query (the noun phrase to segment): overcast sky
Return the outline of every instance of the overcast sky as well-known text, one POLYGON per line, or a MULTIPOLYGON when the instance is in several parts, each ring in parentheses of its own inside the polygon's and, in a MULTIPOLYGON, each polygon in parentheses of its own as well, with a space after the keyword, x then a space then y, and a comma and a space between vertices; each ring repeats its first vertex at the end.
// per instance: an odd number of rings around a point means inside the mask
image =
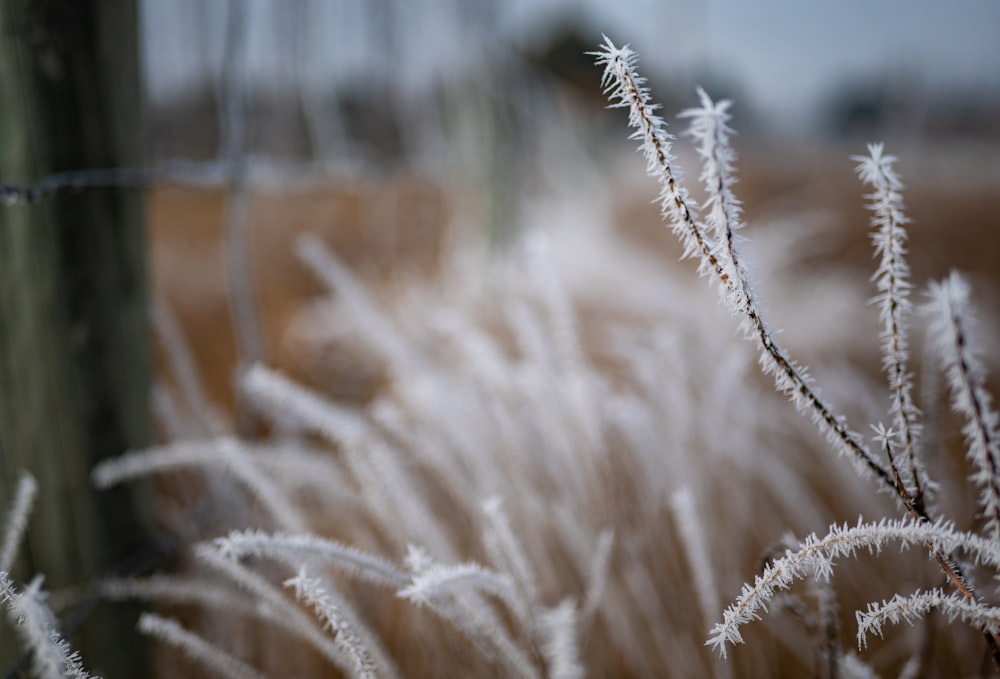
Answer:
POLYGON ((641 53, 646 67, 667 73, 711 69, 717 76, 735 81, 757 109, 773 114, 812 109, 837 85, 887 74, 891 77, 906 78, 919 87, 956 87, 1000 93, 1000 0, 624 0, 617 2, 590 0, 583 2, 517 0, 519 18, 530 24, 540 5, 546 5, 545 14, 575 10, 584 5, 588 19, 617 42, 628 42, 641 53))
MULTIPOLYGON (((488 18, 475 32, 528 41, 540 37, 555 17, 577 16, 596 33, 605 32, 618 43, 628 42, 641 53, 645 69, 666 76, 706 72, 737 84, 748 105, 774 118, 803 116, 839 85, 887 73, 919 87, 958 86, 996 94, 1000 89, 1000 0, 491 0, 423 0, 238 0, 250 9, 251 78, 281 86, 297 78, 308 83, 329 83, 349 74, 386 68, 408 86, 417 86, 422 77, 445 75, 463 65, 477 39, 460 21, 459 16, 488 18), (395 28, 379 43, 365 27, 374 6, 394 7, 395 28), (488 7, 485 11, 469 10, 476 5, 488 7)), ((144 0, 147 80, 153 95, 172 94, 188 86, 221 58, 226 3, 221 0, 144 0)))

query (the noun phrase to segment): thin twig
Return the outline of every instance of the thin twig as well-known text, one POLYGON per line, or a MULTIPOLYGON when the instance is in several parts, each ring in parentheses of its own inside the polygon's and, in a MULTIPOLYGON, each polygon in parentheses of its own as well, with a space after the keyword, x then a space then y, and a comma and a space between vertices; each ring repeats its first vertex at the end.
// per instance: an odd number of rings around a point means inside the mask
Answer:
MULTIPOLYGON (((894 490, 895 486, 890 473, 871 454, 859 436, 847 428, 844 422, 812 387, 805 373, 773 339, 758 310, 737 257, 730 268, 717 254, 721 249, 696 220, 690 200, 678 184, 671 164, 670 137, 664 129, 664 122, 655 112, 657 107, 651 103, 648 89, 635 71, 636 53, 627 46, 619 48, 606 38, 605 50, 597 53, 599 64, 605 66, 604 83, 613 107, 629 108, 629 125, 636 129, 633 138, 641 141, 641 147, 647 158, 647 170, 661 185, 660 201, 665 215, 670 218, 674 232, 681 238, 687 256, 700 256, 700 273, 712 273, 720 284, 726 301, 745 318, 750 337, 759 345, 766 371, 773 373, 778 389, 789 396, 799 408, 808 408, 827 433, 866 470, 874 474, 886 489, 894 490)), ((735 251, 730 251, 730 258, 735 257, 735 251)))

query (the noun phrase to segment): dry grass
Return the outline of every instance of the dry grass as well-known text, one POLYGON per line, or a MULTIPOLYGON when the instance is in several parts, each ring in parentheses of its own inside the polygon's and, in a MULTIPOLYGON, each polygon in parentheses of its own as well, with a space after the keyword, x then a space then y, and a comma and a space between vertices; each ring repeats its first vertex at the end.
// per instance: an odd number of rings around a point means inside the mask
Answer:
MULTIPOLYGON (((890 511, 815 436, 806 422, 772 394, 726 326, 729 320, 695 281, 662 293, 687 296, 680 304, 648 305, 648 280, 608 295, 612 271, 587 271, 587 253, 559 252, 560 267, 577 316, 587 360, 615 381, 628 381, 628 368, 607 344, 608 332, 625 326, 641 336, 667 321, 677 345, 648 344, 651 351, 675 345, 693 354, 662 357, 669 366, 661 376, 692 413, 718 410, 733 430, 722 435, 709 420, 687 425, 680 448, 662 441, 661 480, 650 479, 628 442, 611 433, 590 471, 588 522, 614 527, 619 538, 606 607, 584 639, 584 662, 591 676, 698 676, 718 667, 701 643, 712 621, 699 616, 690 573, 664 493, 681 485, 695 486, 702 507, 720 591, 726 600, 758 566, 763 552, 789 529, 800 536, 832 523, 890 511), (748 393, 754 401, 750 417, 744 411, 748 393), (704 373, 721 362, 723 374, 704 373)), ((398 180, 385 185, 363 184, 255 195, 252 226, 261 308, 274 365, 342 402, 367 403, 394 390, 394 377, 344 315, 339 329, 314 301, 322 289, 290 253, 294 237, 306 231, 319 234, 391 310, 410 295, 408 288, 426 289, 424 303, 433 303, 442 280, 449 285, 445 225, 451 209, 448 192, 426 182, 398 180)), ((868 218, 846 154, 775 158, 773 154, 749 149, 742 164, 741 198, 745 201, 751 239, 759 242, 754 271, 794 353, 813 366, 820 381, 833 376, 828 393, 852 415, 869 414, 879 376, 874 310, 864 308, 871 261, 868 218), (762 250, 782 241, 781 254, 769 256, 762 250), (841 317, 814 316, 820 309, 841 317), (867 395, 852 401, 852 389, 867 395)), ((162 189, 150 199, 155 283, 180 315, 213 400, 231 405, 234 358, 219 251, 223 196, 162 189)), ((940 277, 956 264, 973 275, 987 309, 995 309, 1000 262, 990 218, 999 213, 1000 194, 988 187, 957 189, 916 175, 907 194, 914 281, 940 277)), ((503 672, 463 644, 461 635, 375 589, 340 581, 366 619, 383 635, 406 676, 503 676, 503 672)), ((611 190, 614 231, 674 281, 693 277, 692 266, 676 263, 678 248, 663 227, 644 180, 625 180, 611 190)), ((738 676, 800 676, 811 671, 810 640, 789 616, 776 616, 768 625, 750 629, 730 668, 738 676)), ((548 604, 583 587, 574 555, 534 504, 507 497, 515 527, 531 532, 528 549, 539 571, 540 588, 548 604)), ((913 560, 889 558, 846 565, 835 579, 845 630, 853 630, 853 611, 867 601, 935 579, 934 570, 913 560)), ((464 507, 432 469, 416 470, 420 485, 463 558, 487 562, 473 519, 460 519, 464 507)), ((286 642, 266 643, 269 632, 224 621, 217 638, 273 672, 288 669, 286 642)), ((359 533, 356 523, 373 521, 364 511, 353 517, 309 516, 314 529, 398 558, 401 547, 374 522, 359 533)), ((937 631, 931 639, 935 667, 972 666, 967 655, 981 653, 978 643, 952 631, 937 631)), ((897 671, 921 630, 893 630, 894 639, 868 658, 883 671, 897 671)), ((512 340, 501 316, 487 307, 471 312, 504 346, 512 340)), ((314 654, 296 652, 296 674, 320 671, 314 654)), ((938 461, 952 484, 963 462, 938 461)), ((969 506, 959 501, 960 516, 968 516, 969 506)))
MULTIPOLYGON (((309 232, 323 239, 365 280, 388 286, 414 276, 427 276, 437 268, 444 224, 448 221, 449 205, 442 189, 426 181, 404 178, 379 183, 355 181, 335 185, 263 191, 252 196, 250 227, 260 312, 271 361, 312 385, 321 382, 333 388, 368 396, 376 377, 341 375, 336 371, 366 370, 334 356, 303 355, 297 346, 292 323, 294 316, 319 295, 323 288, 292 253, 292 244, 297 236, 309 232)), ((165 297, 178 316, 194 350, 197 365, 213 401, 231 410, 233 402, 233 373, 236 362, 236 347, 229 313, 222 247, 226 199, 223 191, 167 188, 153 191, 148 201, 154 290, 165 297)))

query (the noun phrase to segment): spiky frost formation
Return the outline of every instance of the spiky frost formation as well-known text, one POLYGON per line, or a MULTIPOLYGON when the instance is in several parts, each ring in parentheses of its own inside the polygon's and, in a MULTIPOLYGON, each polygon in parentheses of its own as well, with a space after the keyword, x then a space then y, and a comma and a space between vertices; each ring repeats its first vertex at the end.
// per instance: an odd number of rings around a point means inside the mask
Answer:
POLYGON ((965 417, 966 421, 962 431, 966 438, 968 454, 977 469, 972 478, 981 489, 979 501, 986 524, 986 530, 994 540, 1000 540, 1000 432, 998 426, 1000 419, 992 406, 992 397, 985 388, 985 370, 972 343, 969 332, 973 316, 969 307, 969 288, 961 276, 953 272, 946 280, 931 286, 928 310, 931 315, 931 337, 952 391, 952 405, 955 412, 965 417))
POLYGON ((737 289, 745 285, 746 277, 743 271, 733 271, 733 265, 740 263, 735 251, 734 232, 743 226, 741 222, 742 207, 732 188, 735 183, 735 153, 730 142, 733 131, 728 124, 731 118, 728 112, 732 104, 728 99, 714 102, 702 88, 697 87, 701 107, 684 110, 679 116, 692 119, 687 133, 696 140, 698 153, 703 163, 701 178, 709 194, 704 206, 707 210, 706 223, 728 274, 734 276, 737 289))
MULTIPOLYGON (((154 576, 146 578, 113 579, 100 582, 100 596, 116 601, 131 599, 157 603, 196 606, 208 609, 225 610, 228 616, 262 620, 279 626, 313 646, 344 673, 348 675, 357 668, 357 655, 349 653, 342 643, 345 639, 331 637, 297 606, 283 596, 270 582, 210 549, 202 548, 199 556, 238 585, 240 589, 220 585, 218 581, 196 580, 171 576, 154 576)), ((373 665, 380 668, 378 676, 388 678, 399 675, 380 647, 370 651, 371 633, 360 628, 341 602, 335 602, 329 590, 323 590, 326 601, 337 607, 341 624, 351 629, 352 637, 363 646, 373 665)), ((295 586, 291 581, 285 581, 285 586, 295 586)))
MULTIPOLYGON (((866 165, 862 175, 875 181, 878 224, 889 224, 876 242, 885 261, 879 285, 885 288, 887 334, 891 336, 891 385, 906 432, 904 436, 912 489, 908 488, 890 457, 891 471, 873 456, 866 444, 818 394, 806 370, 794 362, 774 340, 761 315, 736 245, 735 233, 740 225, 740 206, 733 193, 735 156, 730 141, 728 102, 715 103, 701 90, 701 107, 683 113, 693 119, 690 129, 705 165, 702 175, 708 196, 707 228, 698 223, 676 183, 671 166, 670 141, 642 79, 635 73, 636 56, 628 47, 617 48, 607 37, 603 52, 598 53, 598 63, 605 67, 604 83, 613 106, 630 108, 629 122, 647 160, 647 170, 660 181, 662 210, 683 242, 686 255, 699 254, 701 273, 713 273, 726 306, 740 317, 744 335, 758 347, 763 372, 773 376, 777 390, 791 398, 796 408, 807 411, 840 453, 848 456, 861 476, 875 474, 883 489, 895 494, 912 518, 920 524, 931 524, 923 500, 924 482, 914 456, 917 413, 911 402, 909 380, 905 371, 905 330, 901 324, 906 304, 906 271, 899 227, 903 220, 899 184, 880 149, 874 150, 871 168, 866 165)), ((759 578, 754 587, 746 586, 740 602, 726 611, 726 622, 715 627, 710 643, 725 652, 724 643, 740 641, 738 626, 757 616, 756 611, 773 595, 773 587, 759 578)), ((966 599, 976 598, 948 551, 937 548, 933 542, 926 542, 937 564, 966 599)), ((802 573, 774 571, 767 573, 781 589, 802 573)))
POLYGON ((528 618, 527 604, 517 591, 513 579, 509 575, 491 570, 472 562, 453 565, 429 563, 412 576, 412 580, 397 592, 398 596, 416 605, 428 604, 437 597, 466 589, 493 595, 504 601, 523 622, 528 618))
POLYGON ((297 576, 285 581, 284 585, 292 589, 297 599, 313 609, 326 628, 335 635, 335 642, 349 661, 354 672, 353 676, 359 679, 372 679, 376 676, 375 665, 365 645, 318 578, 310 578, 304 568, 300 569, 297 576))
MULTIPOLYGON (((331 662, 345 672, 349 672, 352 666, 338 645, 321 629, 314 619, 287 598, 265 578, 245 567, 237 560, 224 555, 215 547, 203 544, 195 548, 196 557, 217 572, 231 581, 258 603, 261 617, 278 620, 281 625, 316 648, 331 662)), ((355 630, 362 634, 382 676, 392 678, 400 676, 394 664, 372 635, 361 630, 361 624, 357 622, 357 616, 352 616, 355 630)), ((347 615, 349 606, 342 604, 342 614, 347 615)))
POLYGON ((411 583, 397 592, 397 596, 417 606, 425 606, 436 615, 453 625, 492 659, 505 664, 508 675, 535 678, 539 676, 531 660, 517 645, 480 594, 491 594, 504 601, 522 624, 527 624, 526 612, 527 608, 522 598, 515 590, 512 578, 504 574, 499 574, 472 563, 450 566, 435 562, 423 547, 410 544, 405 562, 412 575, 411 583))
POLYGON ((859 648, 866 648, 868 635, 873 634, 881 636, 883 624, 912 623, 928 614, 932 609, 942 613, 950 622, 958 619, 981 631, 994 635, 1000 630, 1000 608, 977 602, 972 602, 958 594, 947 594, 938 589, 925 592, 919 592, 906 596, 897 594, 889 600, 878 603, 871 603, 865 612, 857 612, 858 631, 857 636, 859 648))
POLYGON ((5 571, 0 571, 0 604, 5 604, 9 617, 31 658, 32 673, 41 679, 62 679, 66 677, 77 679, 89 679, 90 675, 83 667, 79 654, 73 651, 58 630, 58 622, 46 602, 46 596, 42 589, 42 576, 37 576, 19 593, 5 571))
POLYGON ((872 240, 879 265, 873 277, 879 293, 873 300, 878 303, 880 313, 883 367, 887 375, 891 398, 890 413, 903 453, 911 486, 910 491, 918 502, 922 502, 927 483, 917 457, 920 415, 912 396, 912 375, 907 371, 908 349, 908 317, 913 309, 910 300, 911 287, 909 267, 905 259, 907 235, 904 225, 909 221, 905 214, 901 192, 903 185, 893 167, 898 158, 884 153, 882 144, 869 144, 869 155, 851 157, 858 163, 856 171, 862 181, 875 190, 867 196, 872 213, 872 240))
POLYGON ((683 245, 685 257, 699 257, 699 273, 706 274, 713 270, 722 275, 722 267, 716 255, 716 246, 696 221, 694 213, 695 205, 677 181, 673 168, 675 158, 672 152, 673 136, 666 131, 666 123, 656 112, 660 107, 652 102, 649 88, 645 86, 646 80, 637 73, 638 54, 628 46, 617 47, 605 36, 605 42, 602 51, 593 53, 599 66, 604 66, 602 85, 612 108, 626 108, 630 111, 628 125, 636 130, 628 137, 639 142, 639 147, 647 162, 647 173, 660 183, 659 202, 664 215, 683 245))
POLYGON ((841 454, 847 455, 862 476, 873 472, 887 490, 896 492, 892 476, 872 455, 861 437, 847 427, 845 421, 816 392, 806 369, 794 362, 774 340, 759 312, 736 249, 733 233, 738 226, 739 208, 732 192, 732 168, 734 155, 729 142, 727 103, 714 104, 707 96, 703 97, 703 107, 685 113, 694 119, 691 131, 699 141, 701 155, 707 159, 703 176, 709 193, 715 238, 696 219, 692 202, 676 180, 671 145, 673 137, 666 132, 665 123, 656 113, 658 106, 652 103, 649 90, 635 69, 639 56, 627 46, 618 48, 606 36, 603 50, 595 53, 597 65, 604 66, 603 83, 612 108, 629 108, 629 125, 636 129, 630 138, 638 141, 647 162, 647 172, 659 181, 661 210, 683 245, 685 256, 699 256, 699 273, 712 275, 727 306, 742 318, 742 326, 747 335, 759 348, 762 371, 773 376, 777 389, 789 397, 797 409, 807 411, 841 454))
POLYGON ((727 643, 743 643, 739 628, 750 621, 760 619, 760 611, 765 610, 777 592, 787 589, 796 580, 811 576, 827 581, 832 574, 835 559, 839 557, 852 557, 861 549, 877 552, 889 541, 899 542, 901 546, 926 545, 933 552, 949 554, 962 547, 977 563, 995 568, 1000 567, 1000 543, 967 533, 956 531, 951 523, 884 519, 876 523, 864 523, 859 519, 857 526, 833 526, 825 537, 819 539, 814 533, 808 537, 794 550, 786 550, 785 554, 765 567, 762 573, 756 577, 753 585, 745 584, 738 599, 725 610, 722 622, 714 626, 706 643, 714 647, 725 657, 727 643))

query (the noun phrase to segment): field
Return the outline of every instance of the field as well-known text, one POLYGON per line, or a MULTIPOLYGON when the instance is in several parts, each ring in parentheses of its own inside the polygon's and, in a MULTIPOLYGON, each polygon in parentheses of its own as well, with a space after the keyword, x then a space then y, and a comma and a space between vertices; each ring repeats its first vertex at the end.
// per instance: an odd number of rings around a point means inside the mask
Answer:
MULTIPOLYGON (((334 370, 331 364, 296 365, 303 358, 286 348, 293 340, 292 319, 324 290, 293 253, 293 241, 305 232, 319 235, 362 279, 382 289, 409 277, 424 282, 438 274, 456 199, 441 182, 404 176, 383 181, 356 179, 340 183, 262 189, 251 199, 254 269, 267 344, 277 365, 308 381, 310 371, 334 370)), ((740 192, 750 224, 780 222, 775 236, 800 249, 783 272, 756 271, 761 286, 774 285, 772 278, 802 270, 827 271, 863 286, 873 270, 870 218, 848 156, 861 149, 841 147, 796 151, 759 144, 742 152, 740 192)), ((212 400, 230 409, 233 402, 231 374, 236 362, 236 345, 228 312, 222 249, 226 193, 214 190, 166 188, 153 191, 148 201, 154 288, 169 301, 182 322, 212 400)), ((910 228, 910 264, 917 283, 941 279, 954 268, 970 275, 975 282, 976 296, 988 324, 1000 306, 1000 250, 995 222, 1000 199, 994 178, 997 161, 991 148, 957 153, 947 148, 941 173, 929 173, 926 167, 942 164, 942 156, 924 148, 903 157, 910 228)), ((634 158, 620 153, 615 165, 629 177, 609 188, 608 225, 627 242, 653 251, 664 269, 684 271, 680 247, 664 226, 651 197, 656 188, 636 171, 634 158)), ((808 328, 809 318, 779 321, 791 333, 798 324, 808 328)), ((875 347, 864 331, 857 333, 858 345, 873 353, 875 347)))
MULTIPOLYGON (((271 366, 340 404, 376 418, 386 403, 394 405, 420 437, 450 415, 405 393, 404 375, 366 335, 366 323, 330 297, 292 251, 296 236, 316 233, 364 283, 405 340, 431 356, 426 373, 473 399, 491 391, 454 336, 436 347, 430 318, 449 313, 492 337, 514 367, 548 374, 572 394, 573 364, 544 368, 545 351, 569 351, 579 341, 584 381, 605 396, 635 396, 630 433, 609 403, 596 405, 598 441, 518 438, 510 451, 480 438, 512 434, 474 410, 451 424, 480 442, 478 452, 420 450, 447 433, 401 445, 398 462, 406 467, 457 560, 498 563, 480 539, 481 520, 469 516, 488 495, 499 495, 537 576, 540 600, 552 605, 570 594, 582 598, 601 529, 615 533, 604 601, 583 638, 581 659, 590 676, 799 676, 814 670, 816 643, 791 614, 774 613, 722 666, 702 644, 713 622, 704 610, 700 582, 680 544, 677 490, 691 488, 712 565, 716 602, 724 605, 757 570, 763 554, 790 530, 800 537, 834 523, 892 514, 891 503, 853 476, 809 425, 761 379, 732 319, 718 306, 649 202, 655 190, 631 156, 618 155, 612 184, 599 193, 567 189, 527 211, 548 241, 545 251, 568 307, 561 312, 518 277, 546 285, 519 251, 483 253, 483 232, 452 232, 464 199, 432 181, 406 178, 263 190, 252 197, 254 265, 271 366), (442 470, 480 455, 549 455, 575 465, 564 445, 579 446, 580 488, 545 489, 561 475, 537 459, 516 470, 500 463, 503 480, 485 484, 472 470, 442 470), (544 345, 532 356, 506 306, 533 305, 544 345), (583 523, 568 528, 538 506, 552 494, 583 523), (559 339, 559 313, 567 313, 576 340, 559 339), (450 478, 464 479, 462 491, 440 487, 450 478)), ((745 202, 751 271, 784 343, 850 417, 861 421, 886 407, 880 401, 877 313, 872 306, 870 220, 849 155, 858 149, 777 150, 761 144, 741 149, 739 195, 745 202)), ((220 251, 224 196, 215 192, 163 189, 149 199, 155 287, 178 314, 210 398, 231 416, 235 354, 220 251)), ((917 290, 957 266, 973 280, 984 336, 994 336, 1000 260, 993 231, 1000 195, 975 152, 933 157, 942 174, 928 173, 930 151, 919 150, 901 160, 910 230, 910 259, 917 290)), ((351 580, 337 582, 381 636, 404 676, 454 676, 507 674, 512 670, 488 651, 477 655, 456 632, 432 625, 429 612, 414 611, 351 580)), ((932 569, 911 551, 845 565, 836 581, 843 649, 853 648, 854 609, 935 579, 932 569)), ((975 635, 932 622, 929 628, 894 628, 866 659, 881 672, 894 673, 927 642, 931 668, 959 664, 970 677, 986 662, 975 635)), ((356 519, 337 515, 340 500, 330 498, 309 511, 307 521, 327 535, 397 560, 403 556, 404 520, 364 503, 356 519)), ((939 394, 940 452, 928 462, 952 492, 941 495, 947 515, 968 519, 975 514, 973 495, 961 489, 966 468, 954 422, 939 394)), ((572 431, 574 405, 556 401, 526 414, 516 401, 503 400, 511 428, 572 431)), ((288 662, 286 647, 255 643, 253 661, 279 675, 288 662)), ((220 632, 208 625, 224 647, 247 650, 246 641, 220 632)), ((914 370, 923 373, 922 337, 914 330, 914 370)), ((323 661, 296 653, 305 668, 323 661)))
MULTIPOLYGON (((467 144, 434 173, 399 168, 250 179, 245 221, 229 220, 233 199, 226 190, 157 184, 146 194, 156 379, 152 397, 159 442, 98 463, 90 479, 98 490, 131 483, 156 501, 150 528, 160 562, 150 571, 86 583, 108 605, 142 601, 137 632, 155 638, 155 676, 546 677, 982 677, 1000 668, 1000 608, 990 584, 1000 569, 1000 418, 994 413, 1000 338, 1000 149, 983 141, 898 139, 886 148, 864 142, 786 142, 752 135, 730 147, 727 108, 700 91, 701 107, 672 122, 675 151, 634 71, 635 53, 607 42, 599 56, 612 102, 627 110, 647 166, 626 141, 626 116, 564 82, 529 108, 481 97, 445 123, 444 150, 467 144), (232 272, 232 224, 249 238, 251 285, 232 272), (233 310, 248 299, 260 320, 235 322, 233 310)), ((43 593, 43 580, 11 572, 36 488, 25 476, 0 537, 0 593, 29 651, 22 659, 40 676, 89 676, 66 648, 50 611, 89 599, 81 590, 43 593)))

